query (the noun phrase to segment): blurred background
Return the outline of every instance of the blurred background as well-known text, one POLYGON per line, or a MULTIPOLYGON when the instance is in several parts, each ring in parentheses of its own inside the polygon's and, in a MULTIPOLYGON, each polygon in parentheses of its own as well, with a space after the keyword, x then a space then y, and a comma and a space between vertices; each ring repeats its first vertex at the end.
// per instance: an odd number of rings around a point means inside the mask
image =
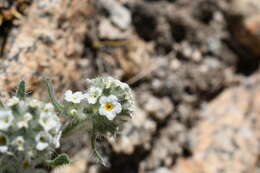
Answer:
POLYGON ((112 165, 106 169, 89 158, 90 147, 85 133, 79 133, 70 138, 62 141, 63 145, 60 151, 68 152, 75 162, 71 165, 52 170, 52 173, 236 173, 260 173, 260 76, 259 72, 260 54, 260 0, 254 0, 0 0, 0 93, 2 98, 13 94, 20 79, 26 79, 28 95, 48 99, 45 86, 42 82, 42 76, 52 77, 59 97, 66 89, 79 90, 86 90, 85 79, 103 75, 110 75, 128 83, 136 93, 137 107, 135 115, 131 122, 127 123, 120 137, 116 139, 104 139, 100 141, 103 153, 112 165))

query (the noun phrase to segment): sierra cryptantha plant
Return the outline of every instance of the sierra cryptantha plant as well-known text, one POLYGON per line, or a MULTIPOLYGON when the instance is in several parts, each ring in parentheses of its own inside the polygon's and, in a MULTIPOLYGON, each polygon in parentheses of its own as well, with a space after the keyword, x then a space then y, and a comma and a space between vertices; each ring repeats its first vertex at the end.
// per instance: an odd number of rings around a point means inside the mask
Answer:
POLYGON ((86 82, 88 87, 87 91, 79 91, 73 92, 69 90, 64 93, 64 100, 61 102, 58 101, 56 97, 50 80, 47 79, 47 82, 50 98, 56 109, 60 114, 66 117, 68 123, 63 133, 63 137, 71 134, 78 129, 82 128, 86 129, 91 138, 91 143, 94 155, 96 159, 104 165, 109 165, 102 157, 96 148, 96 138, 102 136, 113 136, 117 135, 120 131, 123 124, 130 118, 131 118, 134 112, 135 101, 134 96, 129 86, 129 85, 111 77, 98 77, 93 79, 87 79, 86 82))

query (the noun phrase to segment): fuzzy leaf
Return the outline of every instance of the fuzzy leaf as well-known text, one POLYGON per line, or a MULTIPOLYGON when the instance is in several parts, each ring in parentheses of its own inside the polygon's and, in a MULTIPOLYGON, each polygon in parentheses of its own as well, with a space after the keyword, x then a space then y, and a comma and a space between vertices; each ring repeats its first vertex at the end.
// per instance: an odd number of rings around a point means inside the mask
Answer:
POLYGON ((47 163, 48 166, 54 166, 52 167, 60 166, 68 164, 70 164, 74 161, 70 160, 70 159, 68 155, 64 153, 63 153, 59 155, 54 159, 52 160, 48 160, 47 163))
POLYGON ((25 81, 23 80, 22 79, 19 83, 16 93, 16 97, 18 97, 20 99, 24 99, 25 97, 25 81))

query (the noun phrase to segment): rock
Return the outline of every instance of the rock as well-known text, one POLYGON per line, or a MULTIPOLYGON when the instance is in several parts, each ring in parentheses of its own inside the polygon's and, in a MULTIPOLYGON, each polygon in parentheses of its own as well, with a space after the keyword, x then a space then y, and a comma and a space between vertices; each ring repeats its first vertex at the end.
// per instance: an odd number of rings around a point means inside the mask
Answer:
POLYGON ((236 14, 237 15, 241 15, 245 17, 248 17, 256 15, 260 13, 260 5, 258 0, 231 0, 231 7, 233 8, 230 8, 232 13, 236 14))
POLYGON ((218 172, 232 173, 255 172, 256 164, 258 162, 259 148, 260 143, 259 138, 260 118, 259 120, 260 110, 260 75, 253 77, 241 86, 229 89, 224 92, 205 107, 201 114, 203 118, 191 134, 191 141, 192 154, 190 158, 186 159, 179 159, 172 172, 179 173, 220 173, 218 172))
POLYGON ((35 96, 47 90, 41 82, 43 77, 51 77, 55 82, 55 88, 61 88, 66 89, 72 85, 79 86, 71 81, 75 81, 85 83, 81 79, 86 77, 82 77, 83 72, 78 68, 84 66, 80 57, 82 57, 84 45, 82 44, 87 30, 86 24, 82 22, 88 16, 91 9, 87 0, 82 1, 81 4, 67 0, 63 1, 57 0, 53 1, 47 0, 41 1, 33 1, 31 6, 29 7, 27 16, 20 20, 22 24, 19 29, 19 32, 12 32, 9 37, 13 39, 8 40, 4 54, 4 58, 0 59, 1 68, 0 69, 0 88, 5 91, 12 92, 16 87, 19 80, 24 79, 27 84, 28 90, 35 91, 35 96))
POLYGON ((122 153, 129 154, 133 153, 136 146, 143 145, 146 150, 150 149, 151 145, 150 147, 149 141, 151 140, 152 136, 156 129, 156 123, 148 118, 148 115, 144 111, 139 108, 136 109, 135 115, 131 122, 127 123, 122 132, 119 138, 109 138, 109 141, 112 145, 114 151, 118 153, 122 153))
POLYGON ((227 9, 228 23, 231 32, 234 37, 244 46, 248 49, 249 53, 250 53, 255 56, 259 56, 260 54, 259 45, 260 47, 260 35, 259 37, 260 29, 260 5, 258 0, 232 0, 230 6, 231 11, 227 9))
POLYGON ((123 30, 129 29, 128 28, 131 23, 131 14, 128 9, 123 6, 118 2, 115 0, 99 0, 98 3, 109 12, 111 21, 118 27, 123 30))
POLYGON ((139 166, 139 172, 142 173, 147 171, 145 170, 154 170, 162 165, 166 166, 166 167, 170 168, 173 163, 175 162, 175 158, 183 153, 183 149, 187 140, 187 130, 183 124, 179 123, 172 119, 168 122, 167 123, 166 127, 165 127, 160 130, 159 137, 154 139, 153 144, 153 148, 151 152, 146 159, 141 162, 139 166))
MULTIPOLYGON (((11 0, 13 1, 7 0, 1 0, 0 3, 0 10, 1 8, 0 15, 0 27, 4 22, 9 21, 14 21, 16 19, 20 20, 18 19, 22 18, 22 15, 25 10, 29 5, 31 2, 31 0, 22 1, 18 0, 11 0)), ((3 33, 3 30, 2 31, 3 33)))
POLYGON ((170 171, 169 169, 165 167, 161 167, 157 169, 156 170, 147 172, 148 173, 171 173, 171 169, 170 171))
POLYGON ((149 94, 143 94, 141 100, 145 101, 144 102, 143 104, 144 106, 144 110, 152 115, 159 120, 163 120, 173 112, 173 105, 168 97, 158 98, 153 96, 149 94))
POLYGON ((111 22, 105 19, 101 20, 100 22, 98 30, 99 28, 99 37, 100 39, 113 40, 125 39, 129 36, 131 32, 129 30, 123 31, 119 29, 112 25, 112 23, 109 23, 111 22))

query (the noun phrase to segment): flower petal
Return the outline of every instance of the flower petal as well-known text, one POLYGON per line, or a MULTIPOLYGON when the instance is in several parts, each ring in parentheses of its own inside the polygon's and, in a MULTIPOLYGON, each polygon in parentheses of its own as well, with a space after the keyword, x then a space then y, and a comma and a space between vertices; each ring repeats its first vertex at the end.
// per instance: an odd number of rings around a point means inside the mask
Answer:
POLYGON ((71 90, 67 90, 65 93, 65 97, 70 97, 72 95, 72 91, 71 90))
POLYGON ((112 95, 111 94, 108 98, 110 102, 117 102, 118 100, 116 96, 112 95))
POLYGON ((114 106, 114 110, 116 113, 120 113, 122 111, 122 107, 120 103, 116 102, 113 102, 114 106))
POLYGON ((108 98, 106 96, 102 96, 99 101, 101 104, 104 104, 108 102, 108 98))
POLYGON ((106 116, 109 120, 113 120, 115 118, 116 114, 115 112, 109 111, 111 112, 107 112, 106 116))
POLYGON ((41 151, 47 148, 49 144, 47 143, 38 143, 36 147, 37 149, 37 150, 41 151))

